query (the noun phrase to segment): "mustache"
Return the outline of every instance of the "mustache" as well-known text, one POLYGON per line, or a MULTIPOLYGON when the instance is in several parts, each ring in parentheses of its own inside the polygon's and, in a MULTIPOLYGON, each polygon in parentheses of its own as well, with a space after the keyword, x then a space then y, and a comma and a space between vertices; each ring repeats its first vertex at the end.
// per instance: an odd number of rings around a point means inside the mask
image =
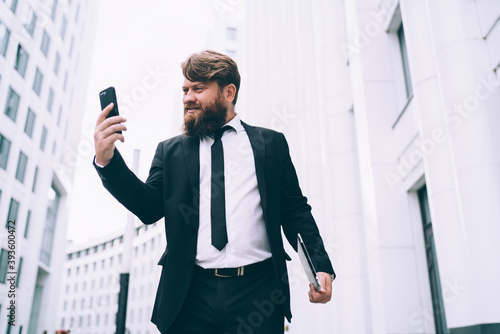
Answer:
POLYGON ((184 103, 184 108, 201 108, 201 105, 200 105, 196 103, 186 103, 185 105, 184 103))

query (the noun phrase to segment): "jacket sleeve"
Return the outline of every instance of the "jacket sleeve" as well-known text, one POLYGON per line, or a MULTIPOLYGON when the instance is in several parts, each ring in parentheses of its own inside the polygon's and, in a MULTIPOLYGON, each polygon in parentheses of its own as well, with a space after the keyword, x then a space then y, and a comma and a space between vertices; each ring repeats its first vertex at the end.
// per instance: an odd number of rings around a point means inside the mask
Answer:
POLYGON ((163 200, 163 157, 162 146, 160 142, 157 148, 146 182, 142 181, 128 168, 118 150, 115 149, 113 157, 109 164, 102 168, 97 166, 94 159, 94 165, 100 177, 105 188, 122 204, 139 218, 144 224, 151 224, 159 220, 164 216, 163 200))
POLYGON ((280 150, 282 154, 283 183, 282 194, 282 223, 284 234, 291 245, 297 252, 297 233, 301 234, 315 268, 319 272, 325 272, 335 275, 331 262, 325 248, 317 225, 311 213, 311 207, 307 202, 307 198, 302 194, 296 172, 289 153, 289 148, 286 140, 283 134, 280 134, 280 150))

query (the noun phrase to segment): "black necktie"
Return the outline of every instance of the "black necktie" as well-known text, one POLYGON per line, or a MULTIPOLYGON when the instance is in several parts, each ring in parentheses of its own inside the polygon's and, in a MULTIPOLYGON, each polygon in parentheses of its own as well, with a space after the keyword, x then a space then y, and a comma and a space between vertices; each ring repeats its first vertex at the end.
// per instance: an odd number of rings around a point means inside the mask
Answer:
POLYGON ((211 147, 212 170, 211 181, 211 223, 212 245, 220 251, 224 248, 228 241, 226 225, 225 202, 224 169, 224 164, 223 147, 221 139, 222 136, 225 131, 232 128, 229 126, 225 126, 215 132, 215 139, 213 144, 211 147))

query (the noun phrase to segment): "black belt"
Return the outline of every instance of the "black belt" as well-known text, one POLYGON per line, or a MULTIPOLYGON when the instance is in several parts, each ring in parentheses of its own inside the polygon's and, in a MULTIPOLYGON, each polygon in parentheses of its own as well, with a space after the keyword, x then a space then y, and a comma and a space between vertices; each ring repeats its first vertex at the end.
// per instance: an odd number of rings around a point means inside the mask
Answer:
POLYGON ((199 266, 196 266, 197 271, 202 274, 212 276, 223 277, 227 278, 248 275, 259 273, 266 272, 273 270, 273 265, 272 258, 270 258, 261 262, 255 263, 248 265, 235 268, 217 268, 205 269, 199 266))

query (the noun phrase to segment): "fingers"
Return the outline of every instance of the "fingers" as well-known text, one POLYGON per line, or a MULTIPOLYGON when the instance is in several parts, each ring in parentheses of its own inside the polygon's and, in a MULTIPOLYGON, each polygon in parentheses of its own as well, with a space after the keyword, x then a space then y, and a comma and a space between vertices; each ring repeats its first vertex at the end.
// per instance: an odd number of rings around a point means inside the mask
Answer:
POLYGON ((309 299, 311 303, 321 303, 323 304, 329 302, 331 299, 332 288, 331 279, 330 275, 326 273, 318 272, 318 278, 320 282, 321 286, 321 290, 317 292, 313 284, 310 284, 309 299))
POLYGON ((95 156, 95 160, 98 165, 105 166, 110 162, 114 154, 115 144, 117 140, 124 142, 124 138, 123 134, 117 133, 113 133, 105 137, 100 137, 96 132, 95 137, 95 150, 96 154, 95 156))
POLYGON ((115 116, 107 118, 106 118, 111 110, 112 110, 114 105, 115 104, 111 103, 103 109, 99 115, 96 122, 96 129, 101 125, 109 126, 109 124, 120 123, 120 122, 124 122, 127 120, 122 116, 115 116))
POLYGON ((127 129, 125 125, 121 123, 118 123, 114 120, 108 119, 96 127, 94 134, 94 138, 96 145, 101 146, 103 145, 108 146, 110 141, 113 143, 117 140, 124 142, 124 136, 116 132, 121 131, 126 131, 127 129))
POLYGON ((124 124, 120 123, 114 123, 114 122, 110 124, 111 125, 105 127, 101 130, 97 130, 96 133, 100 134, 101 138, 105 138, 112 135, 117 132, 120 131, 127 131, 127 127, 124 124))
POLYGON ((103 109, 100 114, 97 120, 97 122, 96 126, 104 121, 106 117, 112 109, 114 105, 115 104, 111 103, 103 109))
MULTIPOLYGON (((119 131, 126 131, 127 129, 123 123, 127 120, 121 116, 115 116, 107 118, 105 117, 113 107, 113 102, 102 111, 98 118, 95 129, 94 134, 94 138, 97 143, 102 140, 111 136, 115 133, 119 131)), ((122 136, 117 138, 114 136, 113 142, 117 140, 124 141, 124 137, 122 136)))
POLYGON ((115 116, 106 118, 113 106, 113 102, 110 105, 106 106, 98 116, 94 133, 94 137, 96 156, 96 162, 103 166, 107 165, 113 156, 116 141, 118 140, 124 143, 125 137, 117 131, 126 131, 127 129, 123 123, 127 120, 121 116, 115 116))

